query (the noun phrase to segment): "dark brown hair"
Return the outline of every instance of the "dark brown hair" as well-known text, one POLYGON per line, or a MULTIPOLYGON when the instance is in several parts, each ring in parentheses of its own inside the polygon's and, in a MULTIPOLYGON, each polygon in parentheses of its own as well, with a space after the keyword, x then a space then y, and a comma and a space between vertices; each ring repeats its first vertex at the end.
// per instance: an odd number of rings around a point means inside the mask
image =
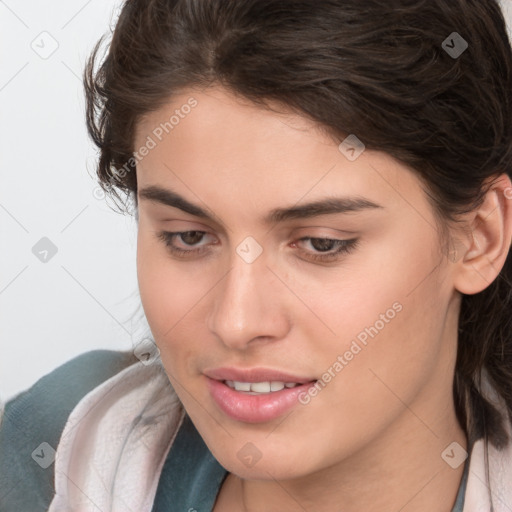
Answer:
MULTIPOLYGON (((369 149, 384 151, 413 168, 423 183, 442 226, 457 221, 458 216, 479 206, 492 178, 504 173, 511 174, 512 154, 512 53, 503 15, 497 0, 126 0, 102 65, 96 65, 103 40, 99 41, 88 62, 84 76, 87 100, 87 123, 90 136, 101 151, 97 171, 101 186, 115 198, 129 197, 136 202, 136 163, 133 159, 135 126, 142 116, 166 104, 177 92, 193 87, 203 88, 218 84, 266 109, 278 104, 315 121, 339 143, 347 134, 356 134, 369 149), (446 46, 452 47, 469 45, 460 55, 450 54, 446 46)), ((482 395, 480 382, 484 370, 512 414, 512 258, 510 253, 498 278, 479 294, 462 296, 457 357, 453 390, 457 415, 471 443, 483 437, 500 449, 508 441, 503 421, 509 421, 482 395)))

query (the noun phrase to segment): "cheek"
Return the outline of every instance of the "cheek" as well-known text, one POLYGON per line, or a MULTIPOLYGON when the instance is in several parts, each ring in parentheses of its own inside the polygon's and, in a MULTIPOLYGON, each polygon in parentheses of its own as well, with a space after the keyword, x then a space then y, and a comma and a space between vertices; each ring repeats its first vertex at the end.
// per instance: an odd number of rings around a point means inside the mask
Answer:
POLYGON ((390 413, 390 409, 401 407, 400 399, 408 404, 423 385, 430 380, 443 353, 443 335, 445 315, 449 298, 448 289, 439 285, 439 274, 435 269, 438 262, 431 254, 430 246, 424 244, 410 247, 401 251, 380 252, 378 262, 364 264, 364 270, 354 272, 345 282, 343 292, 331 290, 323 300, 323 311, 321 293, 317 295, 312 308, 323 312, 323 317, 336 334, 332 342, 323 344, 323 370, 334 369, 336 376, 332 394, 325 394, 325 399, 331 401, 334 409, 339 400, 359 409, 364 424, 366 414, 368 422, 378 409, 384 418, 390 413), (332 367, 339 360, 338 356, 342 356, 342 366, 332 367))
POLYGON ((158 240, 152 231, 139 227, 137 242, 137 275, 142 304, 150 326, 157 342, 161 339, 168 337, 175 327, 192 309, 205 293, 204 282, 194 278, 189 272, 184 273, 177 262, 172 260, 163 243, 158 240))
POLYGON ((204 345, 201 341, 204 337, 204 308, 207 301, 207 295, 218 280, 217 276, 194 272, 189 265, 186 272, 180 262, 172 260, 163 243, 159 241, 151 230, 144 230, 139 227, 137 242, 137 277, 142 305, 155 342, 161 352, 161 358, 168 375, 183 378, 185 373, 189 375, 194 373, 196 355, 203 353, 204 345))
POLYGON ((372 243, 372 247, 365 247, 351 256, 337 268, 323 270, 316 280, 309 277, 293 276, 293 288, 300 297, 306 298, 310 310, 316 313, 318 318, 310 314, 306 316, 310 331, 307 337, 316 342, 315 349, 316 353, 321 345, 327 358, 323 358, 324 365, 335 360, 337 356, 350 349, 353 341, 357 342, 361 348, 354 360, 381 365, 388 361, 391 367, 395 361, 403 360, 414 355, 416 360, 429 356, 428 345, 434 353, 436 348, 426 342, 429 338, 436 338, 436 325, 441 325, 449 294, 439 284, 437 266, 440 260, 434 255, 435 239, 425 237, 425 229, 417 240, 412 240, 414 229, 405 229, 392 235, 383 235, 383 240, 372 243))
MULTIPOLYGON (((412 328, 425 322, 430 303, 435 303, 440 294, 433 271, 438 262, 430 255, 431 249, 425 242, 421 245, 408 247, 400 237, 378 244, 378 250, 368 248, 347 258, 338 268, 318 269, 312 267, 306 271, 288 273, 290 286, 309 308, 305 315, 295 315, 296 322, 317 330, 315 336, 312 331, 309 337, 317 342, 325 340, 324 347, 331 345, 335 353, 359 335, 363 343, 369 329, 381 339, 386 332, 412 328)), ((396 339, 395 345, 400 345, 401 336, 396 339)), ((301 307, 297 301, 299 311, 301 307)))

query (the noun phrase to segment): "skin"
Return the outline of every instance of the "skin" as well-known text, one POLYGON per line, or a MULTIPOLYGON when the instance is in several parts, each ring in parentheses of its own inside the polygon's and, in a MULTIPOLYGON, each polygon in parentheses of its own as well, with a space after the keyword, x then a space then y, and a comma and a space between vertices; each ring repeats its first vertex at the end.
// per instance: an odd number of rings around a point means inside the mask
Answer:
POLYGON ((155 128, 192 96, 199 103, 137 165, 138 190, 154 185, 170 189, 212 214, 208 220, 139 196, 138 277, 143 306, 166 372, 196 427, 217 460, 230 472, 218 495, 214 511, 309 511, 450 512, 462 477, 463 463, 453 470, 440 455, 454 441, 467 450, 467 438, 456 418, 452 394, 461 293, 481 292, 498 275, 510 246, 512 213, 504 191, 512 185, 505 175, 496 183, 479 210, 466 215, 467 229, 449 232, 460 241, 456 257, 448 257, 441 244, 432 207, 414 171, 382 152, 367 151, 351 162, 339 150, 337 144, 308 119, 285 111, 271 112, 239 98, 219 86, 204 90, 186 90, 139 122, 134 146, 141 147, 155 128), (403 308, 307 405, 297 404, 288 415, 256 425, 228 418, 210 397, 203 370, 220 366, 267 367, 319 380, 364 328, 370 327, 397 301, 403 308), (295 219, 269 225, 261 220, 271 210, 335 196, 359 196, 382 206, 372 210, 295 219), (322 250, 305 238, 359 239, 358 247, 326 264, 311 259, 322 250), (158 236, 159 231, 206 231, 204 238, 174 239, 174 245, 185 250, 204 249, 202 255, 175 256, 158 236), (264 251, 253 263, 246 263, 235 250, 248 235, 254 238, 264 251), (250 469, 236 454, 249 441, 262 456, 250 469))

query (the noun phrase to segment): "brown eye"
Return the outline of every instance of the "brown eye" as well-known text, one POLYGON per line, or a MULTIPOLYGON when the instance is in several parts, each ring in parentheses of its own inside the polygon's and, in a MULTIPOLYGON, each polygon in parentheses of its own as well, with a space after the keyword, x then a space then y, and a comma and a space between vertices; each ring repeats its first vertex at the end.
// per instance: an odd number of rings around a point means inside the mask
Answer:
POLYGON ((342 240, 325 238, 305 237, 299 240, 298 242, 303 242, 308 241, 310 246, 313 249, 304 250, 302 251, 308 259, 321 262, 326 262, 335 261, 341 258, 342 256, 351 252, 357 247, 359 241, 357 238, 348 240, 342 240))
POLYGON ((332 250, 336 245, 336 240, 329 239, 325 238, 312 238, 310 239, 311 243, 311 246, 316 250, 322 252, 327 252, 332 250))
POLYGON ((182 257, 198 255, 200 253, 207 251, 206 245, 204 244, 198 245, 208 233, 201 231, 194 231, 174 232, 163 231, 157 234, 157 238, 160 239, 171 253, 182 257), (177 246, 176 242, 180 243, 181 247, 177 246), (186 248, 190 246, 190 250, 186 248))
POLYGON ((201 241, 202 237, 204 236, 204 232, 198 231, 189 231, 185 232, 179 233, 179 236, 184 243, 185 241, 185 244, 193 245, 201 241))

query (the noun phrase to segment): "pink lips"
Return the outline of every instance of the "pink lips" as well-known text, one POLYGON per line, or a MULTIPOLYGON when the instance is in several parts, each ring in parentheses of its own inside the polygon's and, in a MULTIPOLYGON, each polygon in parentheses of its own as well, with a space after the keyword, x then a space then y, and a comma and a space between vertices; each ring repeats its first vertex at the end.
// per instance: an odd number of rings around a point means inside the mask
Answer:
POLYGON ((314 384, 315 379, 300 377, 269 369, 257 368, 245 370, 233 368, 218 368, 205 371, 209 390, 213 399, 221 410, 232 419, 248 423, 257 423, 270 421, 279 417, 297 404, 299 395, 307 391, 314 384), (255 382, 278 381, 286 383, 298 383, 298 386, 264 394, 254 395, 232 389, 224 382, 228 380, 243 382, 255 382))

